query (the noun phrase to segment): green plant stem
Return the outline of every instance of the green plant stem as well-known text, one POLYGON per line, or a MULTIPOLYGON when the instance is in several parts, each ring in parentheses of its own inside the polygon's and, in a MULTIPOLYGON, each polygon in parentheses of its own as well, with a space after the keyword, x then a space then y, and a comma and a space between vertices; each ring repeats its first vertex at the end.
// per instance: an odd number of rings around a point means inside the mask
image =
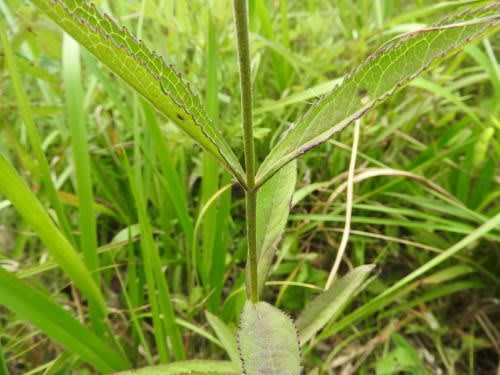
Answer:
POLYGON ((248 255, 247 262, 249 262, 250 274, 250 291, 247 291, 247 295, 249 295, 252 302, 257 304, 258 300, 258 281, 257 266, 256 233, 256 193, 253 189, 246 192, 246 209, 247 233, 248 255))
POLYGON ((256 200, 255 177, 255 155, 253 134, 252 113, 252 98, 251 75, 249 44, 248 17, 247 0, 233 0, 237 41, 238 54, 240 73, 241 103, 244 144, 245 166, 247 183, 246 190, 246 218, 248 253, 248 258, 250 273, 250 291, 246 291, 250 298, 255 304, 258 300, 258 296, 256 240, 256 200))

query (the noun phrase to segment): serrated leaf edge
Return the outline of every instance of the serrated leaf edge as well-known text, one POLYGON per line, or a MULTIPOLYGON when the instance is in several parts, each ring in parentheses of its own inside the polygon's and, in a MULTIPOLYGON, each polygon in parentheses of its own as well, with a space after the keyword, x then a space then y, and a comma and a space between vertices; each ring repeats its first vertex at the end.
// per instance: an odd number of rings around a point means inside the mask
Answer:
MULTIPOLYGON (((262 175, 262 167, 266 164, 267 156, 257 173, 256 180, 256 186, 260 187, 279 170, 286 164, 292 160, 301 156, 311 149, 325 142, 334 134, 342 130, 361 117, 393 94, 438 61, 454 51, 461 45, 468 44, 488 30, 498 26, 495 22, 487 22, 484 27, 477 31, 463 42, 453 44, 441 52, 430 62, 422 67, 413 74, 407 77, 396 84, 393 89, 389 91, 385 94, 375 99, 369 104, 359 110, 355 115, 347 117, 345 120, 334 126, 325 134, 318 136, 301 147, 297 152, 292 154, 292 157, 282 157, 276 162, 274 167, 270 168, 262 175)), ((319 99, 291 126, 284 132, 275 148, 286 138, 286 135, 307 117, 311 116, 314 112, 320 110, 330 103, 327 98, 334 95, 341 89, 343 85, 350 81, 356 73, 369 63, 390 50, 397 48, 410 39, 415 38, 424 32, 428 32, 428 28, 407 33, 396 40, 391 41, 382 46, 360 64, 354 68, 345 76, 344 80, 336 85, 333 90, 319 99)), ((492 8, 500 8, 500 3, 495 2, 476 9, 469 9, 463 12, 452 15, 448 15, 432 26, 436 27, 445 25, 446 20, 468 16, 486 11, 492 8)), ((491 19, 498 20, 498 16, 491 19)))
MULTIPOLYGON (((153 71, 146 61, 124 44, 117 44, 113 37, 102 28, 93 25, 78 15, 60 0, 48 0, 55 6, 60 6, 66 14, 72 18, 92 32, 111 42, 115 47, 124 51, 137 63, 148 72, 158 83, 162 92, 169 97, 174 104, 188 116, 192 119, 194 123, 206 137, 210 140, 217 150, 221 160, 225 166, 238 181, 242 186, 246 186, 246 179, 240 163, 229 146, 226 151, 231 153, 232 163, 227 159, 218 142, 208 130, 200 121, 205 121, 213 132, 218 132, 207 114, 201 111, 203 107, 198 95, 191 90, 191 85, 184 79, 181 73, 176 70, 172 64, 166 64, 162 56, 154 50, 150 50, 141 40, 137 40, 124 25, 120 27, 116 21, 106 13, 100 11, 94 3, 79 5, 79 7, 86 6, 100 17, 105 18, 116 31, 120 31, 125 34, 125 38, 128 38, 140 48, 144 49, 148 54, 156 59, 159 64, 159 72, 153 71), (190 109, 187 104, 181 102, 171 93, 165 90, 161 82, 162 78, 168 79, 164 70, 167 67, 173 72, 182 83, 193 99, 193 104, 194 108, 190 109), (237 167, 233 168, 234 163, 237 167)), ((177 123, 177 119, 170 119, 175 122, 182 128, 184 128, 177 123)), ((220 133, 214 137, 220 136, 223 139, 220 133)))

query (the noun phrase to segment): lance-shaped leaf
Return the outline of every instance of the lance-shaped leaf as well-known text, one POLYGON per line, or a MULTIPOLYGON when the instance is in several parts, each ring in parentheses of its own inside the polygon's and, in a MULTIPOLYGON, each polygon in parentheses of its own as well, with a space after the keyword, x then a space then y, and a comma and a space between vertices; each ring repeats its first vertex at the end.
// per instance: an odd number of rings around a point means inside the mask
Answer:
POLYGON ((239 347, 244 375, 297 375, 301 373, 300 358, 300 352, 296 329, 291 319, 278 309, 265 302, 253 303, 247 300, 242 313, 240 327, 238 335, 239 347))
POLYGON ((409 33, 386 44, 356 69, 331 93, 314 105, 296 125, 288 131, 281 140, 271 151, 262 164, 257 174, 257 185, 262 184, 285 164, 316 146, 324 142, 392 94, 430 66, 433 62, 450 54, 466 44, 489 32, 498 30, 500 19, 500 3, 495 2, 486 6, 468 11, 446 19, 437 25, 409 33))
POLYGON ((174 362, 166 365, 155 366, 116 373, 116 375, 241 375, 241 371, 238 369, 238 365, 231 362, 223 361, 201 360, 191 360, 187 361, 174 362))
POLYGON ((257 195, 257 201, 256 218, 257 222, 256 231, 256 238, 258 262, 258 288, 260 294, 267 277, 271 263, 276 252, 277 245, 285 228, 290 209, 291 201, 295 188, 297 173, 297 163, 294 161, 283 168, 262 186, 257 195))
POLYGON ((372 265, 364 265, 354 269, 337 281, 327 290, 316 297, 302 312, 296 322, 301 344, 304 344, 329 322, 340 314, 347 305, 351 298, 359 292, 361 286, 374 266, 372 265))
POLYGON ((100 13, 93 4, 85 0, 32 0, 36 5, 69 34, 125 81, 152 103, 158 110, 181 128, 220 162, 240 183, 245 184, 244 173, 240 163, 230 147, 208 117, 198 97, 194 95, 189 86, 174 69, 172 65, 167 65, 159 55, 149 50, 142 42, 135 39, 126 28, 121 28, 109 17, 100 13))
POLYGON ((50 254, 68 276, 82 292, 88 300, 92 301, 100 310, 103 316, 105 315, 107 310, 104 298, 98 286, 95 282, 91 274, 76 251, 60 231, 51 219, 40 202, 29 188, 25 182, 18 174, 10 163, 0 154, 0 193, 6 196, 15 207, 20 214, 33 228, 49 251, 50 254))

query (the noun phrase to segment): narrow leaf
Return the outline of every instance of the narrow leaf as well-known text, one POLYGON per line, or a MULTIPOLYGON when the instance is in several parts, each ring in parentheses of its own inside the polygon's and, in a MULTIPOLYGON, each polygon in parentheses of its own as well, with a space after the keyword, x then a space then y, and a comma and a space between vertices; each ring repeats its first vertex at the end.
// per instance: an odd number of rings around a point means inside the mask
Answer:
POLYGON ((385 305, 387 301, 406 288, 420 276, 437 266, 473 243, 484 237, 491 231, 500 226, 500 213, 497 213, 496 215, 477 228, 472 231, 466 236, 452 246, 430 260, 394 284, 353 312, 339 320, 335 326, 328 327, 328 331, 321 334, 322 338, 327 337, 354 323, 378 310, 385 305))
MULTIPOLYGON (((79 204, 79 211, 80 247, 83 253, 84 262, 94 278, 95 282, 99 285, 100 281, 99 266, 99 258, 97 252, 97 241, 96 220, 94 210, 94 198, 92 188, 91 165, 88 142, 88 136, 85 121, 85 116, 82 105, 84 95, 81 83, 80 49, 78 44, 70 37, 66 33, 63 38, 63 52, 62 65, 68 122, 71 138, 71 149, 73 158, 76 188, 79 204)), ((89 312, 94 330, 98 334, 102 333, 103 329, 101 320, 93 305, 89 304, 89 312)))
POLYGON ((51 255, 69 277, 90 301, 92 301, 103 315, 106 313, 106 309, 104 299, 96 283, 75 250, 49 217, 42 205, 10 164, 6 160, 0 153, 0 193, 4 194, 11 202, 27 223, 31 225, 39 236, 49 251, 51 255))
POLYGON ((240 360, 237 346, 237 342, 235 333, 219 318, 208 311, 206 311, 206 317, 208 322, 214 331, 224 347, 230 358, 234 363, 239 363, 240 360))
POLYGON ((257 185, 262 184, 288 162, 327 140, 334 134, 340 131, 376 105, 386 99, 431 65, 435 61, 445 57, 470 42, 487 33, 498 29, 500 18, 500 3, 495 2, 486 6, 465 12, 446 19, 437 25, 409 33, 386 44, 356 69, 335 89, 311 108, 296 126, 291 129, 272 150, 261 165, 257 174, 257 185))
POLYGON ((109 345, 74 318, 71 314, 40 292, 30 287, 18 279, 14 275, 0 267, 0 303, 20 316, 30 322, 55 341, 59 343, 67 350, 78 355, 84 360, 102 372, 107 373, 124 369, 128 367, 127 360, 110 349, 109 345))
POLYGON ((209 119, 197 96, 193 94, 189 86, 174 69, 172 65, 167 65, 159 55, 149 50, 142 42, 135 39, 126 28, 119 27, 109 16, 101 14, 90 2, 83 0, 32 0, 37 6, 96 57, 147 99, 163 114, 180 127, 213 156, 241 183, 245 183, 244 173, 238 160, 231 148, 209 119))
POLYGON ((301 373, 300 358, 300 352, 296 329, 291 319, 278 309, 265 302, 254 303, 247 301, 243 309, 238 339, 244 375, 297 375, 301 373))
POLYGON ((261 187, 257 195, 257 208, 256 217, 257 223, 256 234, 258 261, 258 286, 260 294, 267 277, 276 249, 286 225, 290 209, 292 196, 295 189, 297 174, 297 163, 294 161, 283 168, 261 187))
POLYGON ((204 360, 191 360, 189 361, 182 361, 171 363, 172 364, 149 367, 117 373, 116 375, 242 375, 237 365, 231 362, 204 360))
POLYGON ((372 265, 364 265, 354 269, 342 278, 334 282, 332 287, 319 295, 303 310, 296 322, 301 344, 305 344, 311 338, 329 322, 341 313, 351 298, 360 291, 360 287, 374 266, 372 265))

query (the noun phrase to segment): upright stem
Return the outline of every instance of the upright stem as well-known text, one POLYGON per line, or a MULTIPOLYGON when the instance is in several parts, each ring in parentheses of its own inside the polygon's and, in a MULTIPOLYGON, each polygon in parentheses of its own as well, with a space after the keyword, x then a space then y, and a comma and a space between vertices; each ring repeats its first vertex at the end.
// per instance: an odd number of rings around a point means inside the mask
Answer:
POLYGON ((252 99, 251 76, 249 44, 248 17, 247 0, 233 0, 233 6, 234 10, 240 73, 241 104, 244 144, 245 165, 247 182, 246 199, 246 219, 247 233, 248 253, 247 260, 249 264, 250 272, 250 289, 249 293, 251 301, 255 303, 258 299, 257 288, 258 288, 257 273, 256 232, 256 200, 255 177, 255 155, 253 134, 252 113, 252 99))

